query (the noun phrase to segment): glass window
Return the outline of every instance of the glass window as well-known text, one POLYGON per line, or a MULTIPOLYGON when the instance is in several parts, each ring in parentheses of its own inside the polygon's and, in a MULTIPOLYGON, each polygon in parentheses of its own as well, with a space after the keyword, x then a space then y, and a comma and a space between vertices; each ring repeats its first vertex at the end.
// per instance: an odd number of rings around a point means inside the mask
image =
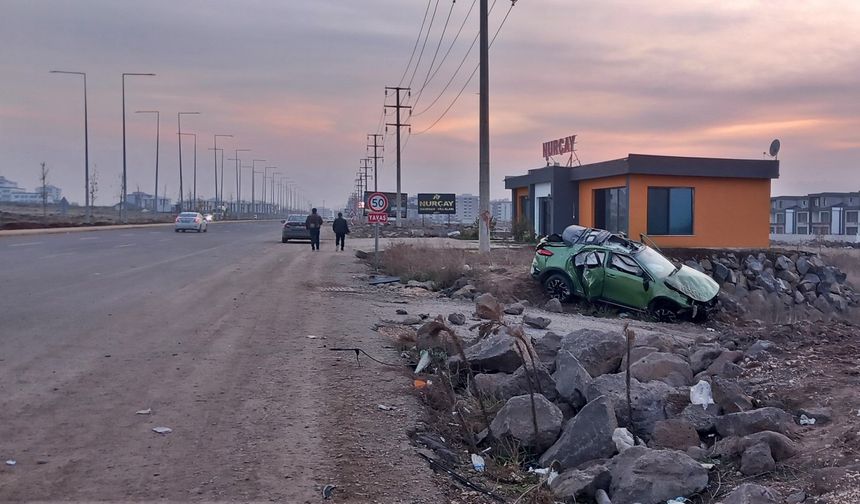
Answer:
POLYGON ((615 188, 594 190, 595 204, 595 227, 615 233, 627 233, 628 209, 627 205, 628 201, 626 187, 619 187, 615 188))
POLYGON ((797 234, 801 234, 804 235, 809 234, 808 231, 808 227, 804 226, 798 226, 797 229, 797 234))
POLYGON ((647 218, 649 235, 693 235, 693 188, 670 188, 648 187, 648 214, 647 218))
POLYGON ((823 223, 829 223, 830 221, 830 212, 825 211, 821 211, 823 212, 820 212, 820 222, 823 223))
POLYGON ((857 235, 858 233, 858 227, 854 226, 855 227, 846 227, 846 235, 857 235))
POLYGON ((846 212, 846 222, 851 223, 857 223, 858 221, 858 212, 854 211, 856 212, 846 212))
POLYGON ((635 256, 642 266, 657 278, 662 278, 667 276, 677 268, 668 259, 648 246, 644 246, 635 256))
POLYGON ((633 275, 640 276, 643 274, 641 269, 635 261, 631 258, 623 255, 613 254, 610 263, 610 268, 633 275))
POLYGON ((800 223, 808 223, 809 214, 805 212, 801 213, 797 213, 797 222, 800 223))
POLYGON ((776 214, 776 223, 782 224, 785 220, 785 214, 781 213, 777 213, 779 214, 776 214))

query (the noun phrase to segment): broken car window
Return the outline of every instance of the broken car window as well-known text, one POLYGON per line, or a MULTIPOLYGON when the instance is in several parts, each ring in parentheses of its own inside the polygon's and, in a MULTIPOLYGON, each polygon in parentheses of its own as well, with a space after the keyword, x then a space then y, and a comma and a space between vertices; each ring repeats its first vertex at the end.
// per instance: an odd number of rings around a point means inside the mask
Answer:
POLYGON ((610 263, 611 268, 633 275, 639 276, 643 276, 643 271, 633 259, 628 256, 617 254, 613 254, 610 263))

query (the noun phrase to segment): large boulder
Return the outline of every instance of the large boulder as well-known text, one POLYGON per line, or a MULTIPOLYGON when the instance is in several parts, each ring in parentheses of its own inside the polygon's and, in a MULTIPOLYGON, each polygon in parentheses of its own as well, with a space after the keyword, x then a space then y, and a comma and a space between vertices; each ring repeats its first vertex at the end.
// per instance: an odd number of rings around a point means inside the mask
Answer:
POLYGON ((510 398, 491 422, 490 430, 496 438, 511 438, 518 442, 520 446, 541 452, 554 443, 561 429, 563 418, 561 410, 541 394, 534 394, 534 419, 532 413, 532 403, 530 395, 522 395, 510 398), (534 426, 536 418, 537 433, 534 426))
POLYGON ((476 309, 476 314, 480 319, 497 320, 502 320, 504 308, 491 294, 486 293, 479 296, 475 299, 476 309))
POLYGON ((706 369, 723 353, 724 349, 718 346, 707 346, 697 349, 690 357, 690 365, 693 373, 698 374, 706 369))
POLYGON ((718 504, 778 504, 782 501, 780 495, 771 489, 757 484, 749 483, 744 483, 736 488, 721 500, 718 504))
POLYGON ((527 314, 523 316, 523 323, 531 327, 539 329, 544 329, 549 326, 552 321, 550 318, 527 314))
POLYGON ((491 372, 502 372, 511 373, 517 370, 523 363, 517 347, 515 338, 509 335, 503 327, 498 333, 490 335, 465 349, 464 353, 471 365, 476 371, 491 372))
POLYGON ((675 354, 662 352, 653 352, 633 363, 630 370, 632 376, 641 382, 661 381, 675 387, 691 385, 693 374, 689 364, 681 357, 675 354))
POLYGON ((562 472, 549 485, 556 499, 565 503, 580 503, 586 500, 593 500, 598 489, 608 490, 611 480, 611 476, 606 466, 598 464, 583 470, 572 469, 562 472))
POLYGON ((744 436, 763 431, 772 431, 784 434, 790 430, 792 419, 788 413, 772 406, 749 411, 728 414, 715 419, 715 426, 718 433, 723 437, 736 436, 744 436))
POLYGON ((701 491, 708 486, 708 472, 702 465, 684 453, 670 450, 654 450, 640 446, 635 446, 614 457, 608 465, 612 478, 609 492, 613 502, 624 503, 658 504, 677 497, 685 497, 701 491))
POLYGON ((740 472, 747 476, 752 476, 762 474, 773 470, 777 467, 768 444, 762 442, 751 446, 744 450, 741 459, 740 472))
POLYGON ((726 283, 731 277, 731 270, 726 266, 719 262, 715 262, 713 265, 713 277, 715 281, 720 284, 726 283))
POLYGON ((574 355, 568 350, 562 350, 557 353, 555 367, 556 370, 553 377, 558 395, 564 400, 575 407, 580 408, 587 402, 586 397, 587 388, 593 380, 591 376, 574 355))
POLYGON ((767 431, 763 431, 748 435, 742 438, 741 443, 741 449, 745 450, 754 445, 762 443, 768 445, 771 454, 774 460, 778 462, 794 457, 799 451, 796 443, 786 436, 777 432, 767 431))
POLYGON ((562 336, 550 331, 539 337, 531 337, 532 344, 539 360, 552 372, 555 370, 556 360, 561 343, 561 337, 562 336))
POLYGON ((744 393, 743 389, 735 382, 719 376, 715 376, 711 378, 711 388, 714 401, 722 410, 725 414, 753 410, 752 399, 744 393))
POLYGON ((529 373, 531 376, 532 392, 543 394, 549 401, 554 401, 559 397, 556 388, 556 384, 549 372, 539 362, 529 371, 525 366, 520 366, 513 374, 501 373, 486 374, 482 373, 475 376, 475 385, 481 393, 502 400, 529 393, 529 373))
POLYGON ((551 298, 544 306, 544 310, 554 313, 563 313, 563 308, 561 303, 559 299, 551 298))
MULTIPOLYGON (((667 418, 666 407, 668 397, 673 390, 669 385, 658 381, 642 383, 631 377, 631 396, 633 420, 633 425, 636 435, 648 441, 654 429, 656 422, 667 418)), ((586 399, 590 401, 599 396, 604 395, 609 399, 614 409, 619 423, 623 426, 630 426, 627 408, 625 373, 606 375, 595 378, 586 391, 586 399)))
POLYGON ((785 270, 789 271, 794 269, 794 265, 792 261, 787 257, 783 255, 779 255, 776 259, 774 266, 777 271, 785 271, 785 270))
POLYGON ((682 419, 668 419, 656 422, 652 435, 650 445, 653 448, 664 448, 685 451, 690 447, 695 446, 699 446, 700 440, 697 431, 691 423, 682 419))
POLYGON ((600 331, 591 329, 580 329, 563 337, 561 343, 561 349, 569 351, 575 356, 592 377, 596 377, 604 374, 617 372, 621 363, 622 358, 626 352, 626 340, 619 332, 600 331))
POLYGON ((612 436, 615 429, 618 425, 612 405, 607 397, 597 397, 584 406, 575 417, 569 420, 558 440, 540 457, 540 465, 547 468, 553 461, 558 460, 562 468, 574 468, 584 462, 591 460, 611 457, 615 452, 615 446, 612 436))
POLYGON ((715 429, 715 420, 721 415, 721 409, 715 404, 709 404, 705 409, 701 405, 693 404, 688 404, 678 417, 692 424, 697 432, 704 434, 713 432, 715 429))
POLYGON ((504 314, 515 315, 520 315, 524 312, 525 308, 521 303, 514 303, 504 308, 504 314))

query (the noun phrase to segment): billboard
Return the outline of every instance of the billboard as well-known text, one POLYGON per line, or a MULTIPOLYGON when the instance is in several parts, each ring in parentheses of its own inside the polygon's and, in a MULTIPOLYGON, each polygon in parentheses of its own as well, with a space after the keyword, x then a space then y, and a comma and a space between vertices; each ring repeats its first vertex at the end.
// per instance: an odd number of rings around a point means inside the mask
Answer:
POLYGON ((417 195, 418 201, 418 214, 446 214, 451 215, 456 213, 456 195, 452 193, 420 193, 417 195))
POLYGON ((566 137, 543 143, 543 157, 546 158, 572 152, 574 151, 574 147, 576 135, 566 137))
MULTIPOLYGON (((388 216, 391 218, 396 218, 396 193, 379 191, 386 195, 389 203, 388 212, 388 216)), ((401 215, 404 220, 407 216, 407 193, 401 193, 401 215)), ((363 198, 363 214, 368 215, 369 210, 368 203, 368 199, 370 195, 375 193, 377 191, 365 191, 363 198)))

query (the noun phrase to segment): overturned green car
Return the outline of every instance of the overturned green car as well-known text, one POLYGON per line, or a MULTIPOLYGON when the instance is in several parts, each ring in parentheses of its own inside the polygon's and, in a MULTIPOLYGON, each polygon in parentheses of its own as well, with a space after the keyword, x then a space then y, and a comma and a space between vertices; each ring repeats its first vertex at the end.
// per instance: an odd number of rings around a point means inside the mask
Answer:
POLYGON ((542 283, 547 294, 564 302, 580 297, 590 302, 602 302, 649 314, 662 321, 674 321, 680 318, 687 318, 697 321, 705 321, 718 300, 719 285, 705 274, 683 265, 678 267, 651 247, 605 230, 572 225, 566 228, 561 235, 554 234, 542 239, 538 245, 531 269, 532 276, 542 283))

